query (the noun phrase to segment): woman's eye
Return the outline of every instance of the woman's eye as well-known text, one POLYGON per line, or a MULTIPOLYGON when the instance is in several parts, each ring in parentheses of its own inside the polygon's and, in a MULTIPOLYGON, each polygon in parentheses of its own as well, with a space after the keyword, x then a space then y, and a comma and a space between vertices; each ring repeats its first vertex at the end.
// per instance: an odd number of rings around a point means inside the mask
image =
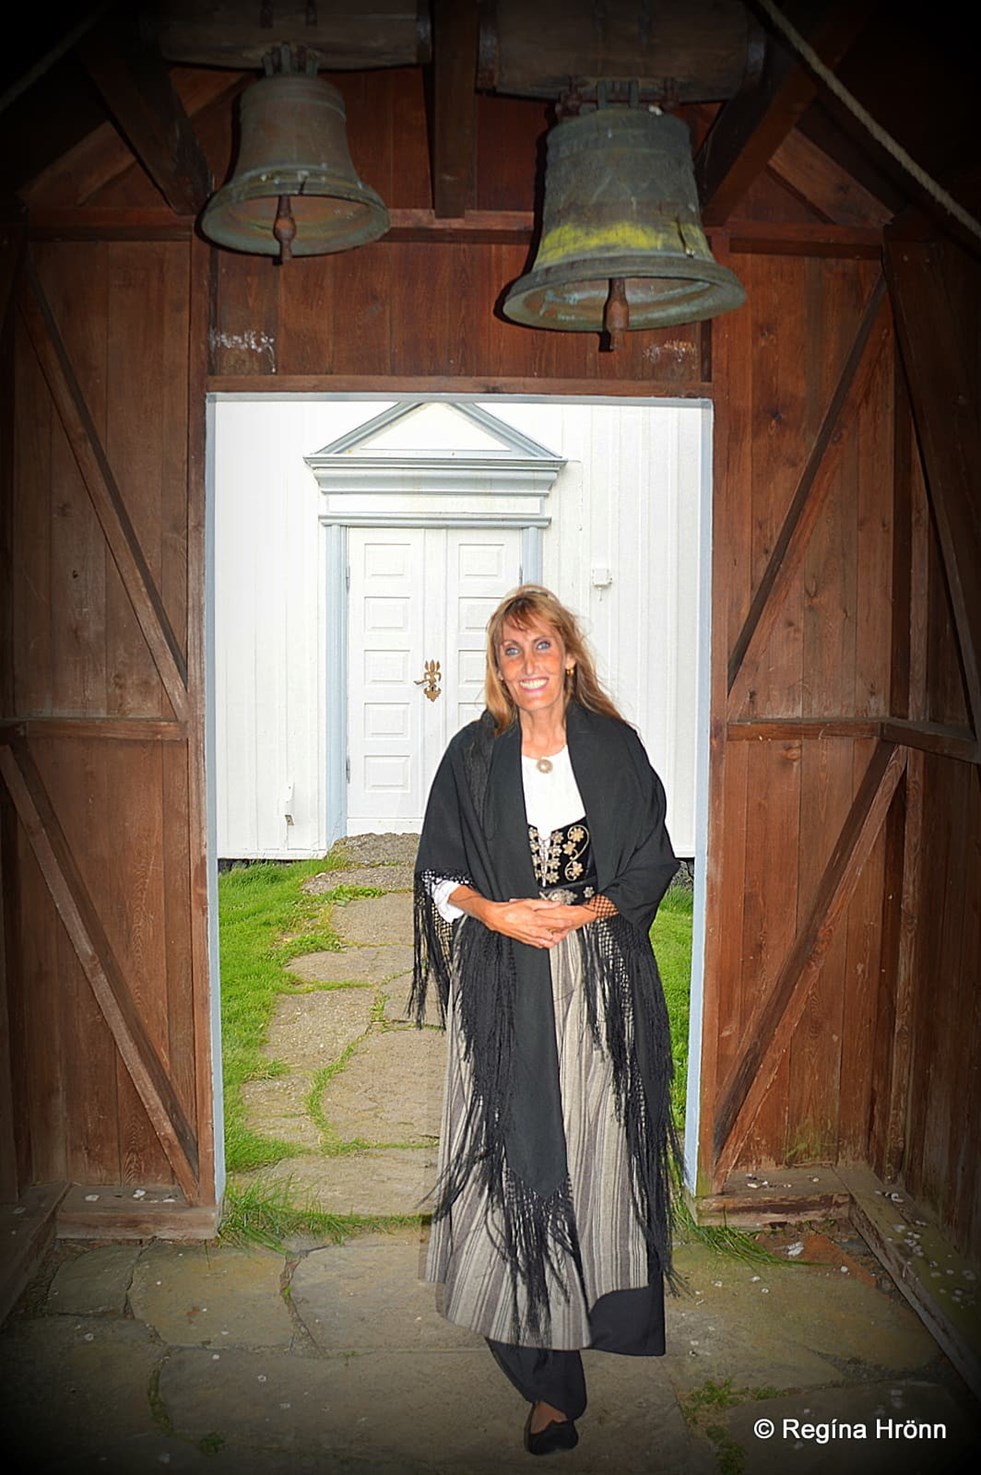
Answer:
POLYGON ((537 648, 543 650, 551 649, 551 640, 544 638, 537 643, 537 648))

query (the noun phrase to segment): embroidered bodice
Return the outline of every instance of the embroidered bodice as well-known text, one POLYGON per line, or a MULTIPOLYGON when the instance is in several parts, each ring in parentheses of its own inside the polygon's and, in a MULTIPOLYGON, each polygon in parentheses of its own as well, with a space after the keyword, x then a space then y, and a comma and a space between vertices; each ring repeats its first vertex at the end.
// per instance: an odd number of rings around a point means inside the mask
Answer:
POLYGON ((535 825, 529 825, 528 830, 536 882, 542 890, 557 887, 573 891, 576 901, 587 900, 595 894, 596 876, 592 856, 589 831, 584 817, 574 822, 546 833, 540 832, 535 825))

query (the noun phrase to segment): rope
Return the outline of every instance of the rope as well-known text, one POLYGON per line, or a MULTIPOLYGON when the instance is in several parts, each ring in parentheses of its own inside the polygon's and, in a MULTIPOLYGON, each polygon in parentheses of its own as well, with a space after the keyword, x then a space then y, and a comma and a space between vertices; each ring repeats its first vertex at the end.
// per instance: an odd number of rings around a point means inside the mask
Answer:
POLYGON ((908 154, 906 150, 879 124, 844 86, 771 0, 754 0, 814 74, 852 114, 868 132, 932 198, 974 235, 981 240, 981 223, 962 206, 908 154))

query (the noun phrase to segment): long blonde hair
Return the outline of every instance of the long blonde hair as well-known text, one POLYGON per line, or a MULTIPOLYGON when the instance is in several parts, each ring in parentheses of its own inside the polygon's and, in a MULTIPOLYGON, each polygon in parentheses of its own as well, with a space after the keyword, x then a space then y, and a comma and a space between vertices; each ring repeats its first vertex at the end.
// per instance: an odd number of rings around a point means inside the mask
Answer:
POLYGON ((493 613, 487 625, 485 704, 495 721, 495 735, 499 736, 516 721, 517 709, 499 674, 498 649, 501 643, 504 623, 509 622, 524 630, 537 621, 554 630, 564 643, 566 653, 575 663, 571 676, 566 675, 566 704, 573 699, 586 709, 620 720, 625 720, 599 682, 593 658, 575 615, 562 604, 552 592, 540 585, 523 584, 509 593, 493 613))

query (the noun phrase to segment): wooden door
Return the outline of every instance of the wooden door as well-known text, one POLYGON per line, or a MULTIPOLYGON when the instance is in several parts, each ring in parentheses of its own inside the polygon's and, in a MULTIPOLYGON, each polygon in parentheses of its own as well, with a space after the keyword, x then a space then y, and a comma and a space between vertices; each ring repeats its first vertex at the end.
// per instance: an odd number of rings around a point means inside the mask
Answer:
POLYGON ((483 709, 484 635, 487 620, 502 597, 520 581, 521 533, 518 529, 376 528, 349 531, 348 706, 348 833, 420 830, 431 779, 449 738, 483 709))
POLYGON ((13 341, 5 519, 8 591, 0 732, 0 799, 10 1077, 0 1088, 15 1104, 12 1131, 3 1134, 5 1195, 74 1183, 58 1213, 63 1232, 208 1234, 216 1224, 219 1169, 215 1136, 203 792, 202 481, 190 471, 184 447, 203 438, 203 415, 190 426, 188 327, 196 281, 194 252, 187 242, 57 242, 32 246, 19 287, 13 341))

